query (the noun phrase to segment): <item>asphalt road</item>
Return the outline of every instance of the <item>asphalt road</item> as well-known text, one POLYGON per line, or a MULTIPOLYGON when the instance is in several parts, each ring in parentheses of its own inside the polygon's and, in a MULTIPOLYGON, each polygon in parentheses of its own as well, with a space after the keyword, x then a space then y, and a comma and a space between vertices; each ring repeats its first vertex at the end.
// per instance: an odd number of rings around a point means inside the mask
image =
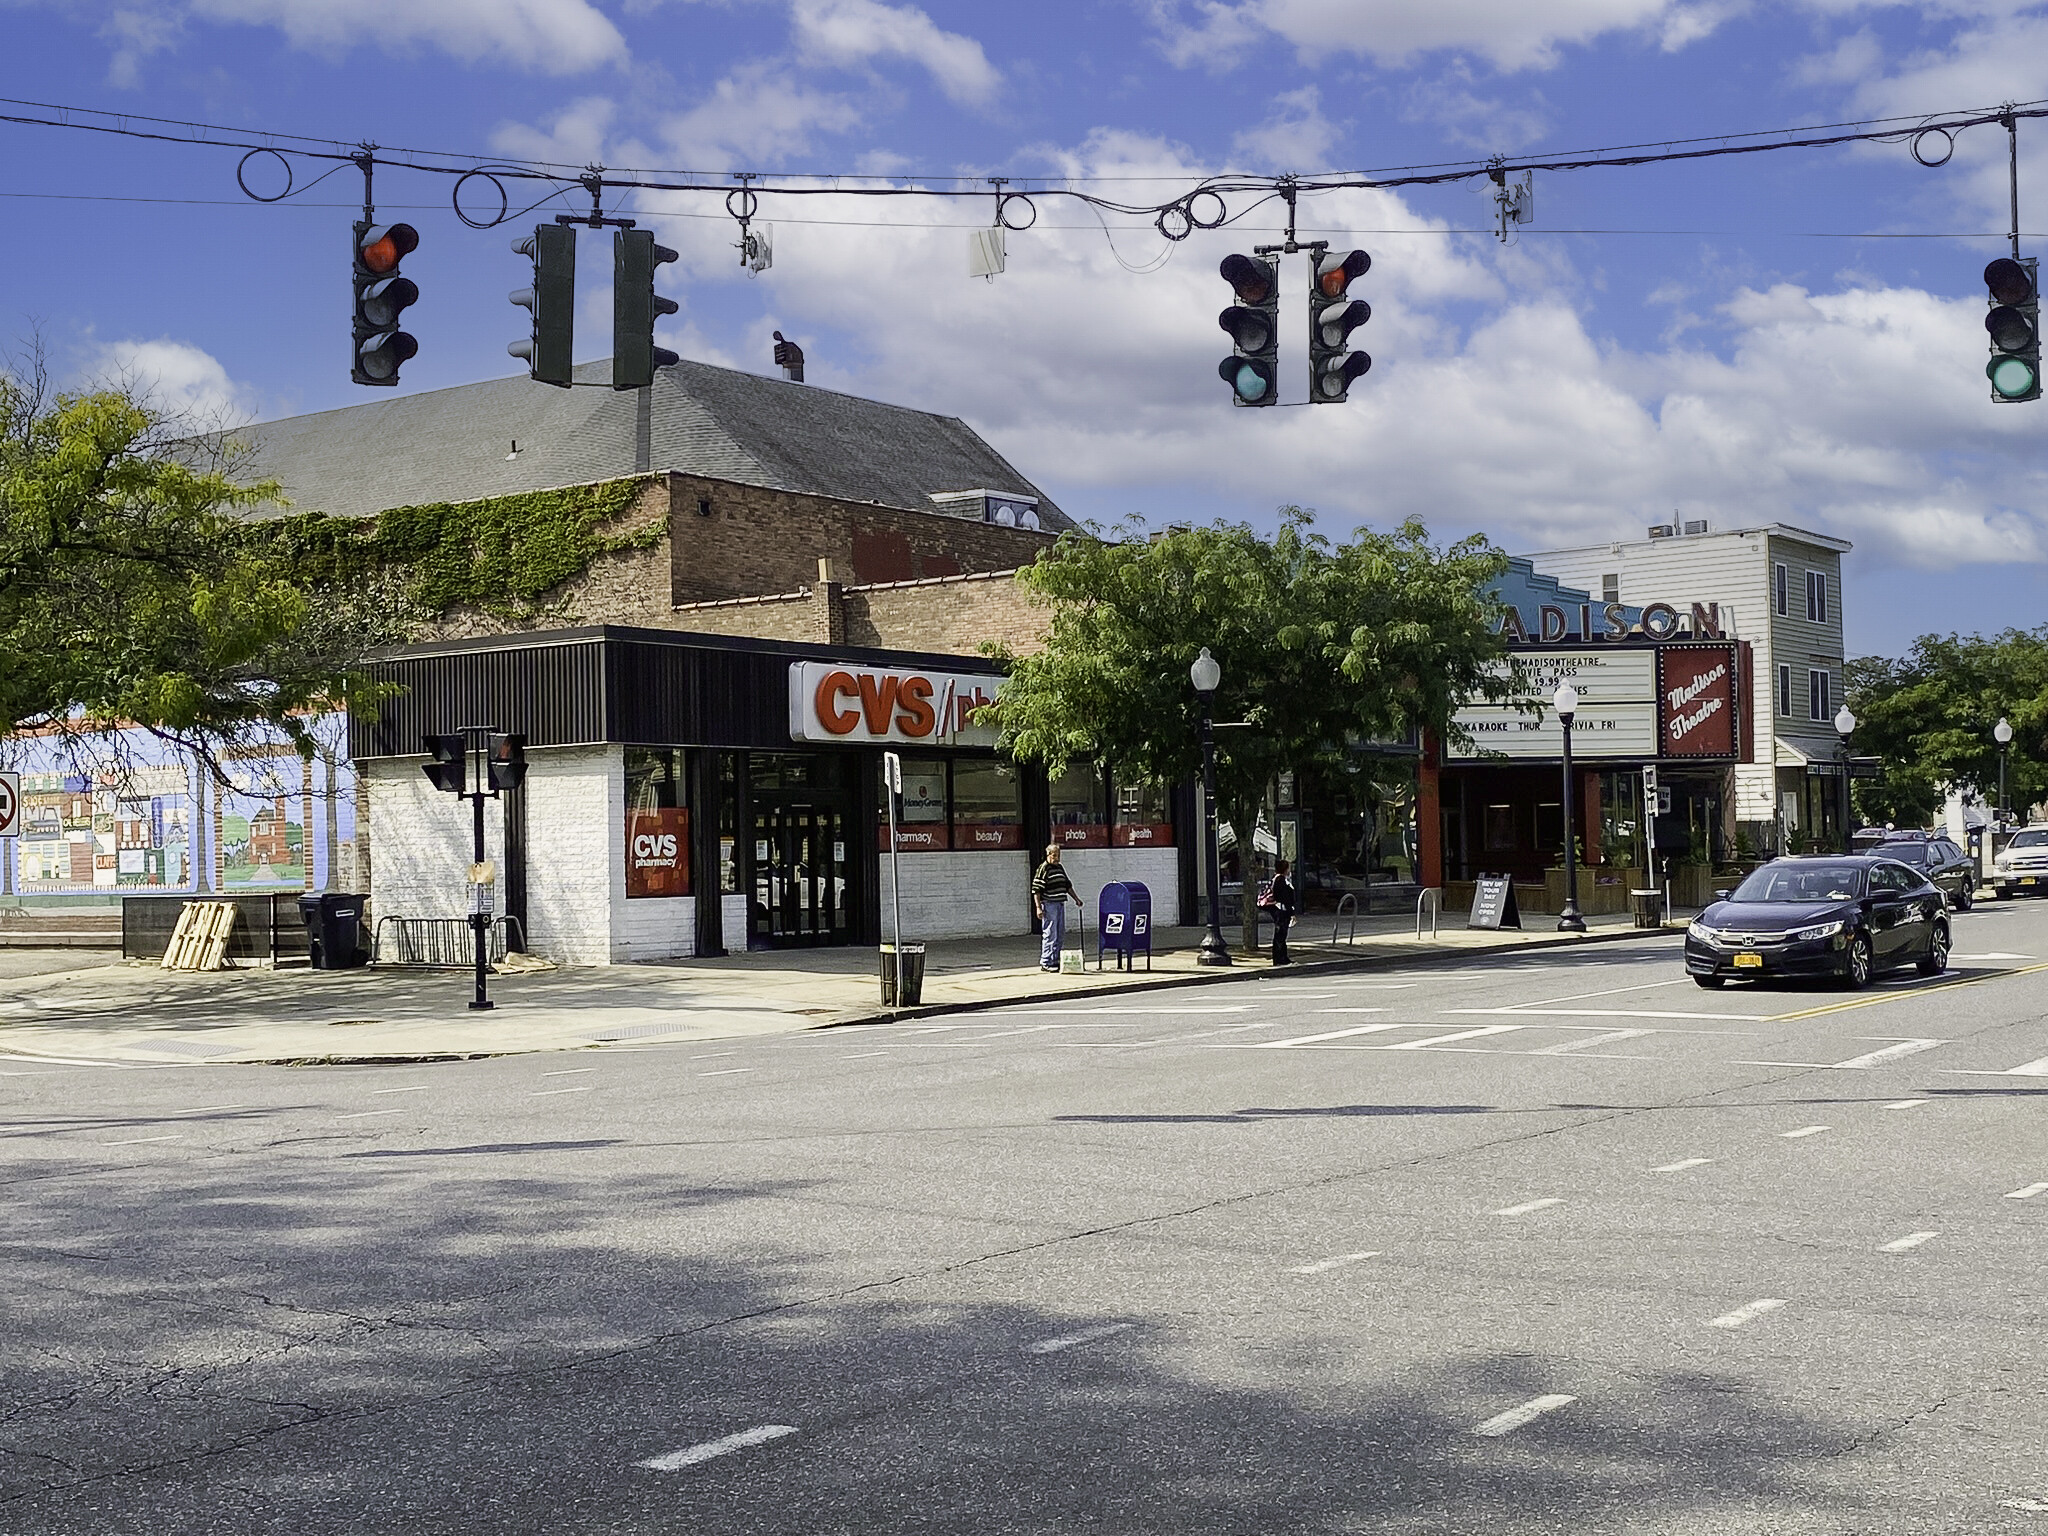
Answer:
POLYGON ((1898 977, 1869 991, 1692 987, 1670 938, 1445 968, 1307 975, 774 1038, 397 1068, 65 1069, 0 1060, 0 1531, 28 1533, 468 1532, 1709 1533, 2048 1532, 2042 1224, 2048 1221, 2048 904, 1963 914, 1949 978, 1898 977))

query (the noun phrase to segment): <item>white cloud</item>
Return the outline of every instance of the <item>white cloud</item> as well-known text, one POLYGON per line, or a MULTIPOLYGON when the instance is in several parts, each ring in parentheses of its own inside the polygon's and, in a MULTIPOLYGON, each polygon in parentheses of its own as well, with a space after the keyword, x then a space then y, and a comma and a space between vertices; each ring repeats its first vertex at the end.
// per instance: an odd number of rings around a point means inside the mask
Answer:
POLYGON ((510 157, 562 165, 587 165, 604 161, 606 140, 617 114, 617 103, 609 98, 594 96, 576 100, 560 111, 542 128, 516 123, 502 124, 492 132, 490 143, 496 152, 510 157))
POLYGON ((81 371, 85 386, 129 389, 154 408, 182 424, 208 429, 243 424, 254 418, 256 402, 252 390, 232 380, 223 365, 203 349, 164 336, 153 340, 128 339, 100 344, 81 371))
POLYGON ((1275 97, 1273 112, 1264 123, 1233 136, 1233 166, 1265 170, 1303 172, 1327 170, 1341 162, 1344 140, 1343 126, 1334 126, 1322 115, 1319 90, 1313 85, 1275 97))
POLYGON ((886 58, 902 58, 923 67, 951 101, 978 107, 990 103, 1002 80, 988 60, 979 41, 939 28, 925 11, 912 5, 890 6, 875 0, 795 0, 792 11, 793 37, 800 57, 807 63, 849 68, 886 58))
POLYGON ((662 122, 660 134, 686 170, 720 172, 731 169, 766 169, 809 149, 820 134, 841 134, 859 125, 862 114, 850 98, 801 84, 777 61, 755 61, 727 74, 691 109, 662 122))
POLYGON ((614 24, 588 0, 190 0, 189 13, 205 19, 276 27, 294 46, 339 55, 374 39, 390 50, 431 47, 466 63, 495 63, 551 74, 571 74, 626 60, 626 43, 614 24))
POLYGON ((109 84, 121 89, 132 89, 139 83, 141 62, 174 45, 179 28, 179 18, 171 13, 120 7, 111 11, 99 29, 100 37, 114 45, 108 72, 109 84))
POLYGON ((1269 34, 1295 46, 1306 63, 1341 53, 1367 57, 1384 66, 1405 66, 1429 52, 1455 51, 1483 58, 1499 70, 1542 69, 1555 64, 1560 49, 1616 32, 1637 32, 1656 37, 1664 48, 1675 49, 1705 36, 1740 7, 1735 4, 1689 4, 1672 0, 1345 0, 1153 0, 1151 10, 1168 58, 1179 64, 1227 65, 1233 54, 1269 34))

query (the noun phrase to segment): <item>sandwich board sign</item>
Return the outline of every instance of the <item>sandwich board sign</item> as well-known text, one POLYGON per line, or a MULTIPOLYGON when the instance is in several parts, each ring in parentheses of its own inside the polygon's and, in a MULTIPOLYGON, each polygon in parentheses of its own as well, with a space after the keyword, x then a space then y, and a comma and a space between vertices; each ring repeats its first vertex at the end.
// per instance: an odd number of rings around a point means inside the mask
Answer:
POLYGON ((1522 927, 1511 877, 1507 876, 1494 877, 1482 876, 1475 883, 1473 904, 1468 920, 1468 928, 1494 929, 1522 927))

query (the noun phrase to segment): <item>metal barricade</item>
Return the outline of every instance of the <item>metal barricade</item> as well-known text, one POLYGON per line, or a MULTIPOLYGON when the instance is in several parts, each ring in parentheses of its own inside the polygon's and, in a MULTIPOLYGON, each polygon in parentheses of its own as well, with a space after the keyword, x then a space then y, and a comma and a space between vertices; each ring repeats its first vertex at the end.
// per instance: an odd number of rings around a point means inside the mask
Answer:
POLYGON ((1425 887, 1418 894, 1416 912, 1415 937, 1421 940, 1424 907, 1428 906, 1430 922, 1430 937, 1434 939, 1438 934, 1438 924, 1441 908, 1442 890, 1438 887, 1425 887))
POLYGON ((1351 921, 1350 930, 1345 942, 1349 944, 1355 943, 1358 914, 1358 905, 1356 893, 1346 892, 1341 898, 1337 906, 1332 928, 1331 944, 1338 942, 1338 929, 1342 924, 1348 908, 1351 921))
MULTIPOLYGON (((372 964, 426 968, 469 969, 474 963, 475 931, 466 917, 422 918, 388 915, 377 920, 372 964)), ((526 950, 524 926, 508 915, 492 922, 486 956, 493 964, 504 960, 508 947, 508 925, 518 930, 518 949, 526 950)))

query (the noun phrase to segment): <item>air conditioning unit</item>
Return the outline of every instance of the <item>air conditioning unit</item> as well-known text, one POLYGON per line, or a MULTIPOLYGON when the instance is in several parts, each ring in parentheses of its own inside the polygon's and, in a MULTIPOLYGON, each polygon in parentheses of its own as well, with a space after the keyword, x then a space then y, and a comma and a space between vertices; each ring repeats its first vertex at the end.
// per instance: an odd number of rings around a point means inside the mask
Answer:
POLYGON ((1654 539, 1674 537, 1677 532, 1676 527, 1670 524, 1657 524, 1648 526, 1647 532, 1649 537, 1654 539))
POLYGON ((1683 528, 1684 533, 1689 536, 1696 535, 1705 535, 1708 531, 1708 522, 1704 520, 1689 520, 1684 523, 1683 528))

